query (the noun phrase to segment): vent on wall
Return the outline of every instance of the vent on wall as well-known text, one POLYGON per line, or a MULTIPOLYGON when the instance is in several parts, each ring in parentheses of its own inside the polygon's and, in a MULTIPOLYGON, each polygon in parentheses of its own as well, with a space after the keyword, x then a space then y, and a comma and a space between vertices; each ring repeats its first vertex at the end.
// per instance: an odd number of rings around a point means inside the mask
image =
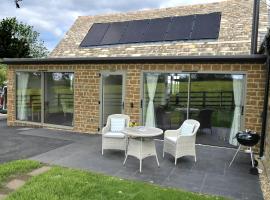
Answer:
POLYGON ((99 23, 94 23, 80 45, 82 47, 87 47, 120 44, 135 43, 158 42, 167 41, 190 40, 213 39, 217 39, 219 35, 221 16, 221 12, 217 12, 213 13, 205 14, 200 14, 185 16, 180 16, 170 17, 151 19, 128 21, 121 22, 99 23))

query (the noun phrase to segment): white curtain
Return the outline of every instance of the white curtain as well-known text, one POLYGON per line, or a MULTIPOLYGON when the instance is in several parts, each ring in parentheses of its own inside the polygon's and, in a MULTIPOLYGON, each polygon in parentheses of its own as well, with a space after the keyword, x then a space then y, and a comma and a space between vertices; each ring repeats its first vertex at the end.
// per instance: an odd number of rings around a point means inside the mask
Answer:
POLYGON ((243 76, 241 75, 233 75, 233 86, 234 100, 235 106, 233 120, 230 133, 229 143, 236 146, 238 144, 236 139, 235 136, 240 129, 241 127, 241 105, 242 99, 243 81, 243 76))
POLYGON ((26 72, 19 72, 17 76, 17 95, 19 99, 19 104, 17 112, 17 119, 20 120, 27 120, 27 104, 26 106, 27 100, 26 102, 27 94, 27 87, 29 78, 29 74, 26 72))
POLYGON ((73 90, 73 86, 74 74, 72 73, 69 74, 70 84, 70 90, 73 90))
POLYGON ((149 127, 155 127, 156 123, 155 122, 155 117, 154 102, 153 102, 155 95, 156 89, 158 78, 158 74, 147 74, 146 78, 147 82, 147 86, 149 99, 148 108, 147 106, 146 120, 145 125, 149 127))

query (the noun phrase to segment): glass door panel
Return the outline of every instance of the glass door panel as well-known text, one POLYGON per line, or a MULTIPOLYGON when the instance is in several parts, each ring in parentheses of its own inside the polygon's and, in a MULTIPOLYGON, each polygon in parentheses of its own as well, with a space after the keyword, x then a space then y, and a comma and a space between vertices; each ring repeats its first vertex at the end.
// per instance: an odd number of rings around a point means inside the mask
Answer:
POLYGON ((236 75, 241 78, 240 92, 234 91, 239 89, 235 87, 233 75, 229 74, 191 74, 190 101, 190 111, 194 110, 194 114, 191 113, 190 117, 199 121, 201 125, 198 133, 197 134, 197 143, 204 144, 219 146, 234 147, 235 143, 232 138, 231 134, 234 134, 231 132, 237 132, 236 128, 232 129, 233 120, 238 130, 239 130, 241 126, 241 119, 237 119, 234 121, 234 114, 238 115, 242 118, 243 93, 244 89, 243 79, 244 75, 236 75), (239 94, 239 99, 240 103, 235 102, 235 93, 239 94), (237 113, 235 113, 236 104, 237 104, 237 113))
POLYGON ((72 126, 73 124, 74 98, 72 97, 74 96, 73 85, 74 73, 64 72, 45 72, 44 75, 44 123, 46 123, 67 126, 72 126))
POLYGON ((102 111, 102 126, 106 126, 107 117, 112 114, 120 114, 123 112, 124 106, 124 101, 123 97, 124 95, 123 88, 124 90, 123 83, 124 79, 123 78, 123 74, 113 74, 106 73, 102 74, 102 96, 101 103, 102 103, 101 107, 102 111))
POLYGON ((147 126, 152 126, 160 128, 164 130, 170 129, 179 128, 183 121, 188 117, 187 113, 188 103, 189 74, 179 73, 172 74, 166 73, 159 73, 161 74, 153 73, 144 73, 143 80, 143 87, 144 91, 143 98, 143 124, 147 126))
POLYGON ((17 72, 16 75, 16 119, 19 120, 24 121, 41 122, 41 73, 37 72, 17 72))

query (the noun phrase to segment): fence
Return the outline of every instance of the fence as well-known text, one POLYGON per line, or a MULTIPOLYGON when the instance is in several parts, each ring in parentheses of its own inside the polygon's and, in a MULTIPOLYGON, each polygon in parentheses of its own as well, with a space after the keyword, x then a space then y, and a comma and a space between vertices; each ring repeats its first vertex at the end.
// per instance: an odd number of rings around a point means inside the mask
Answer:
MULTIPOLYGON (((190 107, 195 107, 204 108, 208 107, 219 108, 234 109, 234 95, 232 91, 222 91, 216 92, 204 91, 200 91, 198 92, 190 92, 190 101, 189 103, 190 107)), ((185 107, 187 106, 188 96, 188 92, 180 92, 173 95, 172 95, 166 100, 169 105, 176 106, 181 106, 185 107)), ((155 102, 157 102, 157 103, 162 101, 162 96, 165 96, 160 93, 156 94, 155 102)))

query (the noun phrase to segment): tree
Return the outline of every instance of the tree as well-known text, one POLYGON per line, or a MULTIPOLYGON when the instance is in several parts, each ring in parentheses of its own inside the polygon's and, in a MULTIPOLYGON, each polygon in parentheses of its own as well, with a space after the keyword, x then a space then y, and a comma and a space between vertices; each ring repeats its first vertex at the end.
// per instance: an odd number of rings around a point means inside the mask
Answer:
POLYGON ((14 58, 31 57, 35 58, 47 56, 48 52, 47 48, 44 46, 44 42, 39 39, 39 33, 33 30, 33 27, 28 25, 21 22, 18 22, 16 18, 5 18, 0 23, 0 58, 14 58))
POLYGON ((0 87, 3 85, 6 80, 6 72, 7 74, 6 66, 1 64, 0 65, 0 87))

